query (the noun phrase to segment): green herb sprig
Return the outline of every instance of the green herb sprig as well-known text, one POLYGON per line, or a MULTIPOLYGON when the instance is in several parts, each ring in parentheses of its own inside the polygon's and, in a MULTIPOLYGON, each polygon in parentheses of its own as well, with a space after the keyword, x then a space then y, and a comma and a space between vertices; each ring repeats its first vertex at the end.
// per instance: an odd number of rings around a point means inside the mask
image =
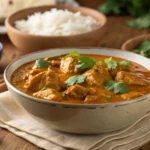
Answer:
POLYGON ((131 62, 128 60, 124 60, 119 62, 113 59, 112 58, 111 56, 110 58, 108 58, 104 59, 104 61, 109 69, 116 69, 118 65, 122 66, 126 66, 126 67, 131 65, 131 62))
POLYGON ((79 83, 83 83, 84 82, 86 77, 81 75, 76 75, 78 76, 73 76, 66 80, 65 83, 67 86, 71 86, 79 83))
POLYGON ((48 68, 49 66, 49 62, 41 58, 41 59, 36 60, 35 65, 34 64, 33 69, 40 68, 48 68))
POLYGON ((77 64, 75 67, 80 69, 83 70, 92 68, 96 63, 96 61, 90 58, 85 56, 81 56, 80 58, 79 56, 79 63, 81 64, 77 64))
POLYGON ((134 50, 132 52, 139 54, 145 57, 150 58, 150 41, 145 41, 143 42, 134 50))
POLYGON ((105 4, 100 5, 97 9, 103 13, 107 15, 124 15, 129 14, 133 16, 137 17, 137 19, 129 21, 127 21, 128 26, 132 28, 149 28, 150 26, 150 14, 149 7, 150 9, 150 4, 149 0, 107 0, 103 3, 105 4))
POLYGON ((71 52, 65 56, 66 58, 69 57, 79 57, 80 55, 78 51, 73 51, 71 52))
POLYGON ((105 89, 109 91, 111 90, 116 94, 122 94, 130 92, 129 91, 128 87, 122 82, 118 82, 111 80, 107 80, 109 81, 106 81, 105 85, 105 89))

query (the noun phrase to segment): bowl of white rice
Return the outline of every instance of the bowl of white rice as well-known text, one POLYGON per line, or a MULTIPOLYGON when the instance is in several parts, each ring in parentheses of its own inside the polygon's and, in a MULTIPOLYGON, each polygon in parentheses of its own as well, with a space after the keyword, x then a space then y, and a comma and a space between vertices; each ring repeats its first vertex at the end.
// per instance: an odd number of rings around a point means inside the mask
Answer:
POLYGON ((50 48, 73 47, 93 47, 97 46, 103 36, 106 30, 106 17, 101 13, 93 9, 88 8, 84 7, 69 6, 63 5, 56 5, 54 6, 47 6, 35 7, 22 10, 15 13, 11 15, 6 18, 5 23, 9 36, 13 44, 20 50, 24 53, 28 53, 34 51, 50 48))

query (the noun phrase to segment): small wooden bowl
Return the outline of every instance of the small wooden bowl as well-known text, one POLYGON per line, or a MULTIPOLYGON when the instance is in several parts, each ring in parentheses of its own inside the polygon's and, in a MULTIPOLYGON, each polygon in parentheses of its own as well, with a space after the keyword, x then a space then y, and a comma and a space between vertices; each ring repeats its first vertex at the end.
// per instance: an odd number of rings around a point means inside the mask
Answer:
POLYGON ((142 34, 144 35, 137 36, 128 40, 123 44, 121 48, 122 50, 131 51, 135 49, 137 49, 135 48, 143 42, 147 40, 149 40, 150 42, 150 34, 142 34))
POLYGON ((84 7, 80 7, 61 5, 52 5, 50 6, 35 7, 31 8, 22 10, 15 13, 6 18, 5 23, 8 33, 9 36, 12 42, 18 49, 24 53, 28 53, 34 51, 51 48, 71 47, 93 47, 97 46, 101 38, 103 38, 104 34, 106 30, 106 17, 101 13, 93 9, 88 8, 84 7), (16 20, 25 19, 30 15, 36 12, 44 12, 49 10, 53 8, 62 9, 66 9, 73 12, 81 12, 82 15, 86 16, 90 16, 94 18, 99 22, 100 22, 100 26, 96 29, 86 33, 74 35, 62 36, 45 36, 29 34, 18 30, 14 27, 14 23, 16 20))

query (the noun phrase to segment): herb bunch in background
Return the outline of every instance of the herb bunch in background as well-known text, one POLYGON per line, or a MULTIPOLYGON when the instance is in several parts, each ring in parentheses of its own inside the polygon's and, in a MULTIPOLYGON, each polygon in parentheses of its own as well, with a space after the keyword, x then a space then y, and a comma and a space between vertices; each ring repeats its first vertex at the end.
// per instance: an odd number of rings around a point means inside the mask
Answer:
POLYGON ((124 15, 129 14, 133 16, 137 17, 137 19, 129 21, 127 21, 127 23, 130 27, 135 28, 149 28, 150 26, 150 0, 106 0, 104 4, 100 5, 98 8, 98 10, 107 15, 124 15))

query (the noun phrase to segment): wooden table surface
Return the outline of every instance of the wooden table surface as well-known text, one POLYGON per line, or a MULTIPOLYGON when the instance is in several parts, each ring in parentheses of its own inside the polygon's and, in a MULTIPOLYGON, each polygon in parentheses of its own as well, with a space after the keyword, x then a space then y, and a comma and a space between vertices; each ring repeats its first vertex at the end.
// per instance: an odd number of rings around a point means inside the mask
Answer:
MULTIPOLYGON (((125 24, 126 20, 131 19, 133 19, 131 17, 127 16, 110 16, 109 18, 108 16, 107 31, 105 35, 101 41, 100 39, 99 46, 102 47, 115 48, 120 49, 122 44, 127 40, 135 36, 143 34, 150 33, 150 29, 132 29, 130 28, 125 24)), ((1 129, 0 127, 0 150, 37 150, 40 149, 29 142, 15 135, 4 129, 1 129)), ((7 36, 8 35, 0 35, 0 43, 1 41, 4 45, 4 50, 1 62, 0 63, 0 71, 2 74, 4 69, 7 65, 7 64, 16 59, 21 55, 20 51, 15 48, 12 44, 7 36)), ((150 150, 150 142, 140 148, 138 149, 140 150, 150 150)))

